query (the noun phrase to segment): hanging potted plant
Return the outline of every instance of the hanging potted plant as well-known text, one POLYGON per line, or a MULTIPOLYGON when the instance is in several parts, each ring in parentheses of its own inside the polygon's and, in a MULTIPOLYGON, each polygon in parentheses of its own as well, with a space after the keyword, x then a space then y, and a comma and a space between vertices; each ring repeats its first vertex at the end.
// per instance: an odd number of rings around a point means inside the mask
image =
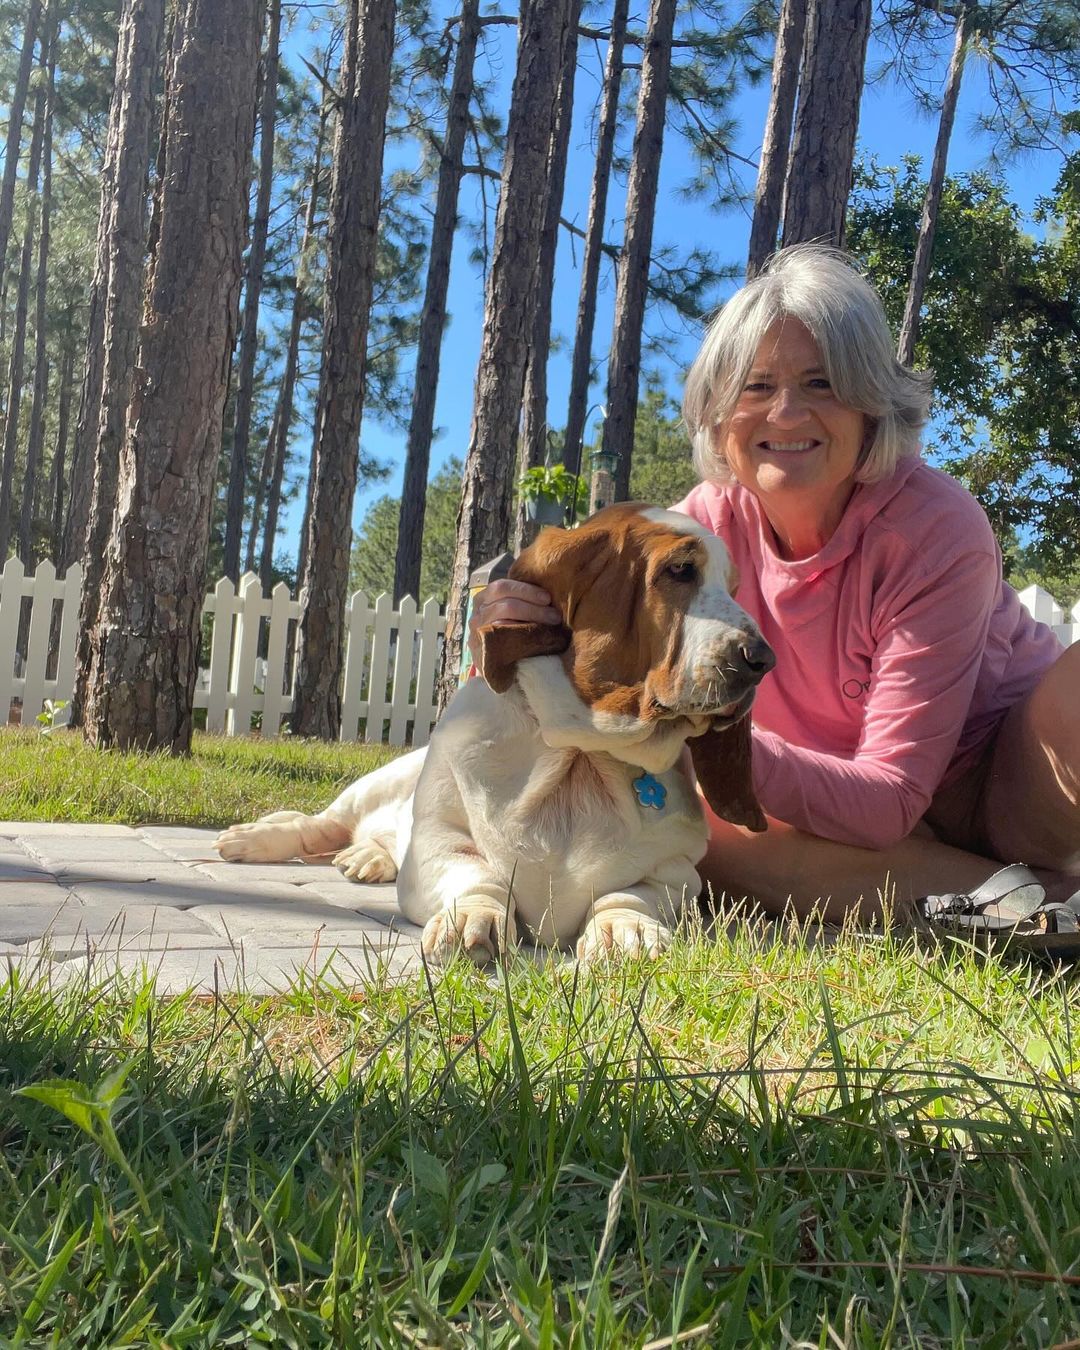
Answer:
POLYGON ((525 505, 525 518, 540 524, 564 525, 571 514, 578 515, 587 505, 587 490, 578 484, 577 476, 571 473, 561 463, 550 466, 535 466, 518 479, 518 488, 525 505))

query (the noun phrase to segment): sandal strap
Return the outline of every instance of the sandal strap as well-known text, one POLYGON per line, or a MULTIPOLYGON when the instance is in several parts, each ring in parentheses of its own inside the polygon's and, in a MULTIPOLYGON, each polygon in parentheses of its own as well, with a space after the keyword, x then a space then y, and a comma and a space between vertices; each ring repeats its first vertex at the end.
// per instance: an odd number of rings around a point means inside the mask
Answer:
MULTIPOLYGON (((1040 912, 1056 911, 1066 906, 1047 906, 1045 890, 1031 870, 1022 864, 1011 864, 1001 869, 969 893, 948 893, 926 896, 915 902, 921 916, 932 923, 955 929, 986 932, 1004 931, 1033 921, 1040 912)), ((1062 915, 1063 926, 1068 924, 1068 918, 1062 915)), ((1039 929, 1046 929, 1046 924, 1038 923, 1039 929)), ((1080 919, 1080 904, 1075 915, 1080 919)), ((1065 926, 1062 931, 1077 931, 1065 926)))

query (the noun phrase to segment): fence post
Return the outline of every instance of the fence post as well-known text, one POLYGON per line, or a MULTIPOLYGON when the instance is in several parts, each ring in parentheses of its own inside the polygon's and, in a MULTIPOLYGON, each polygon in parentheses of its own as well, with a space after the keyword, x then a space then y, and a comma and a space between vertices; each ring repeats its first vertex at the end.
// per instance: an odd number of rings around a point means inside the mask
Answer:
POLYGON ((420 648, 417 669, 416 692, 412 740, 414 748, 426 745, 436 716, 436 709, 434 695, 437 663, 440 647, 439 639, 445 628, 445 619, 438 601, 433 597, 429 597, 422 610, 420 630, 420 648))
POLYGON ((288 631, 291 614, 291 596, 286 584, 280 580, 271 592, 267 653, 263 700, 262 733, 263 738, 276 738, 279 734, 281 719, 285 711, 286 696, 284 686, 288 631))
POLYGON ((414 598, 407 595, 401 598, 397 621, 397 637, 391 705, 391 714, 388 739, 391 746, 401 746, 405 744, 409 714, 412 708, 411 686, 416 627, 417 606, 414 598))
POLYGON ((250 735, 252 713, 255 707, 254 679, 263 604, 263 595, 260 578, 250 571, 240 579, 237 603, 237 619, 233 643, 229 683, 232 705, 226 717, 226 730, 229 735, 250 735))
POLYGON ((365 706, 363 699, 364 659, 367 640, 367 633, 372 614, 364 591, 357 591, 349 599, 346 610, 347 635, 343 683, 340 740, 355 740, 359 738, 358 723, 365 706))
POLYGON ((45 673, 48 654, 48 642, 55 585, 55 568, 50 560, 44 559, 39 564, 31 582, 31 605, 23 681, 22 703, 20 717, 21 725, 32 725, 41 709, 45 696, 45 673))
POLYGON ((0 576, 0 726, 8 723, 15 678, 15 661, 17 653, 17 640, 22 599, 24 570, 22 562, 14 555, 9 557, 0 576))
POLYGON ((213 614, 209 667, 209 686, 207 692, 207 732, 224 733, 232 634, 233 604, 235 593, 234 585, 228 577, 222 577, 217 583, 211 596, 206 597, 203 610, 213 614))
POLYGON ((383 723, 387 714, 387 684, 389 677, 390 646, 392 622, 394 617, 392 596, 384 592, 375 600, 373 634, 367 696, 367 715, 365 721, 364 741, 370 743, 381 743, 383 739, 383 723))
MULTIPOLYGON (((78 629, 82 582, 82 568, 77 562, 67 568, 63 582, 57 585, 62 597, 62 611, 55 683, 54 700, 70 702, 74 692, 74 675, 76 640, 78 629)), ((60 720, 66 724, 68 716, 66 711, 60 720)))

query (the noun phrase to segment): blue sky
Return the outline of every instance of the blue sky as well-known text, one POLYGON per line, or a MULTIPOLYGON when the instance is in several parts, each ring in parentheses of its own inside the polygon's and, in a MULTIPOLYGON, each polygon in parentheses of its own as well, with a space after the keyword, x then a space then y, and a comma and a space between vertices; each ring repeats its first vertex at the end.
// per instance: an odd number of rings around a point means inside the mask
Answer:
MULTIPOLYGON (((483 307, 482 278, 468 259, 469 241, 460 237, 455 246, 448 303, 451 319, 444 342, 435 421, 442 430, 432 449, 432 471, 454 453, 463 456, 467 447, 483 307)), ((678 196, 678 184, 689 176, 688 156, 676 136, 666 136, 654 242, 709 246, 723 262, 744 263, 750 223, 749 206, 715 213, 703 202, 687 202, 678 196)), ((859 150, 885 164, 897 164, 904 154, 917 153, 930 162, 937 123, 919 112, 910 94, 894 84, 878 83, 865 90, 860 117, 859 150)), ((549 364, 549 419, 552 427, 564 424, 569 377, 570 349, 580 281, 571 244, 563 239, 558 256, 553 321, 555 334, 565 340, 549 364)), ((592 167, 588 119, 598 81, 598 70, 579 74, 564 215, 584 228, 592 167)), ((986 166, 988 142, 974 130, 974 120, 986 101, 986 77, 977 63, 968 62, 947 168, 953 174, 986 166)), ((354 510, 354 524, 358 526, 367 508, 381 495, 400 493, 405 433, 366 416, 361 436, 366 451, 392 467, 389 479, 359 487, 354 510)), ((1061 166, 1056 156, 1040 153, 1010 167, 1005 173, 1012 199, 1026 215, 1038 197, 1052 190, 1061 166)), ((769 97, 768 81, 739 95, 732 109, 739 125, 733 148, 748 159, 757 160, 769 97)), ((597 321, 593 355, 603 355, 611 339, 613 280, 607 269, 597 321)), ((698 334, 686 331, 676 343, 677 362, 659 367, 672 393, 678 392, 680 372, 694 356, 698 334)), ((507 88, 512 77, 512 29, 487 29, 499 46, 492 54, 507 88)), ((613 181, 608 200, 608 238, 620 238, 626 187, 613 181)), ((295 553, 301 505, 295 503, 285 519, 279 547, 295 553)), ((294 454, 308 455, 311 423, 300 420, 293 433, 294 454)), ((463 214, 473 211, 475 189, 466 184, 462 200, 463 214)), ((591 390, 590 403, 603 403, 602 379, 591 390)), ((872 44, 867 68, 872 70, 882 57, 872 44)), ((939 76, 942 82, 949 51, 943 46, 939 76)), ((747 168, 745 182, 752 194, 754 173, 747 168)), ((717 296, 720 301, 734 288, 730 285, 717 296)))

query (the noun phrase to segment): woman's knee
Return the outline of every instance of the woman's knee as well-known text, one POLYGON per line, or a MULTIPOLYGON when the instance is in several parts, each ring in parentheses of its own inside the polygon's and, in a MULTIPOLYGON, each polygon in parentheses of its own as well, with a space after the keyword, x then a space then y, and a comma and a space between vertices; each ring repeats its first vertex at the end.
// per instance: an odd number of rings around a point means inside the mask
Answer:
POLYGON ((1043 677, 1031 696, 1026 718, 1030 731, 1050 760, 1061 788, 1074 807, 1080 808, 1080 699, 1076 696, 1080 686, 1080 642, 1069 647, 1043 677))

